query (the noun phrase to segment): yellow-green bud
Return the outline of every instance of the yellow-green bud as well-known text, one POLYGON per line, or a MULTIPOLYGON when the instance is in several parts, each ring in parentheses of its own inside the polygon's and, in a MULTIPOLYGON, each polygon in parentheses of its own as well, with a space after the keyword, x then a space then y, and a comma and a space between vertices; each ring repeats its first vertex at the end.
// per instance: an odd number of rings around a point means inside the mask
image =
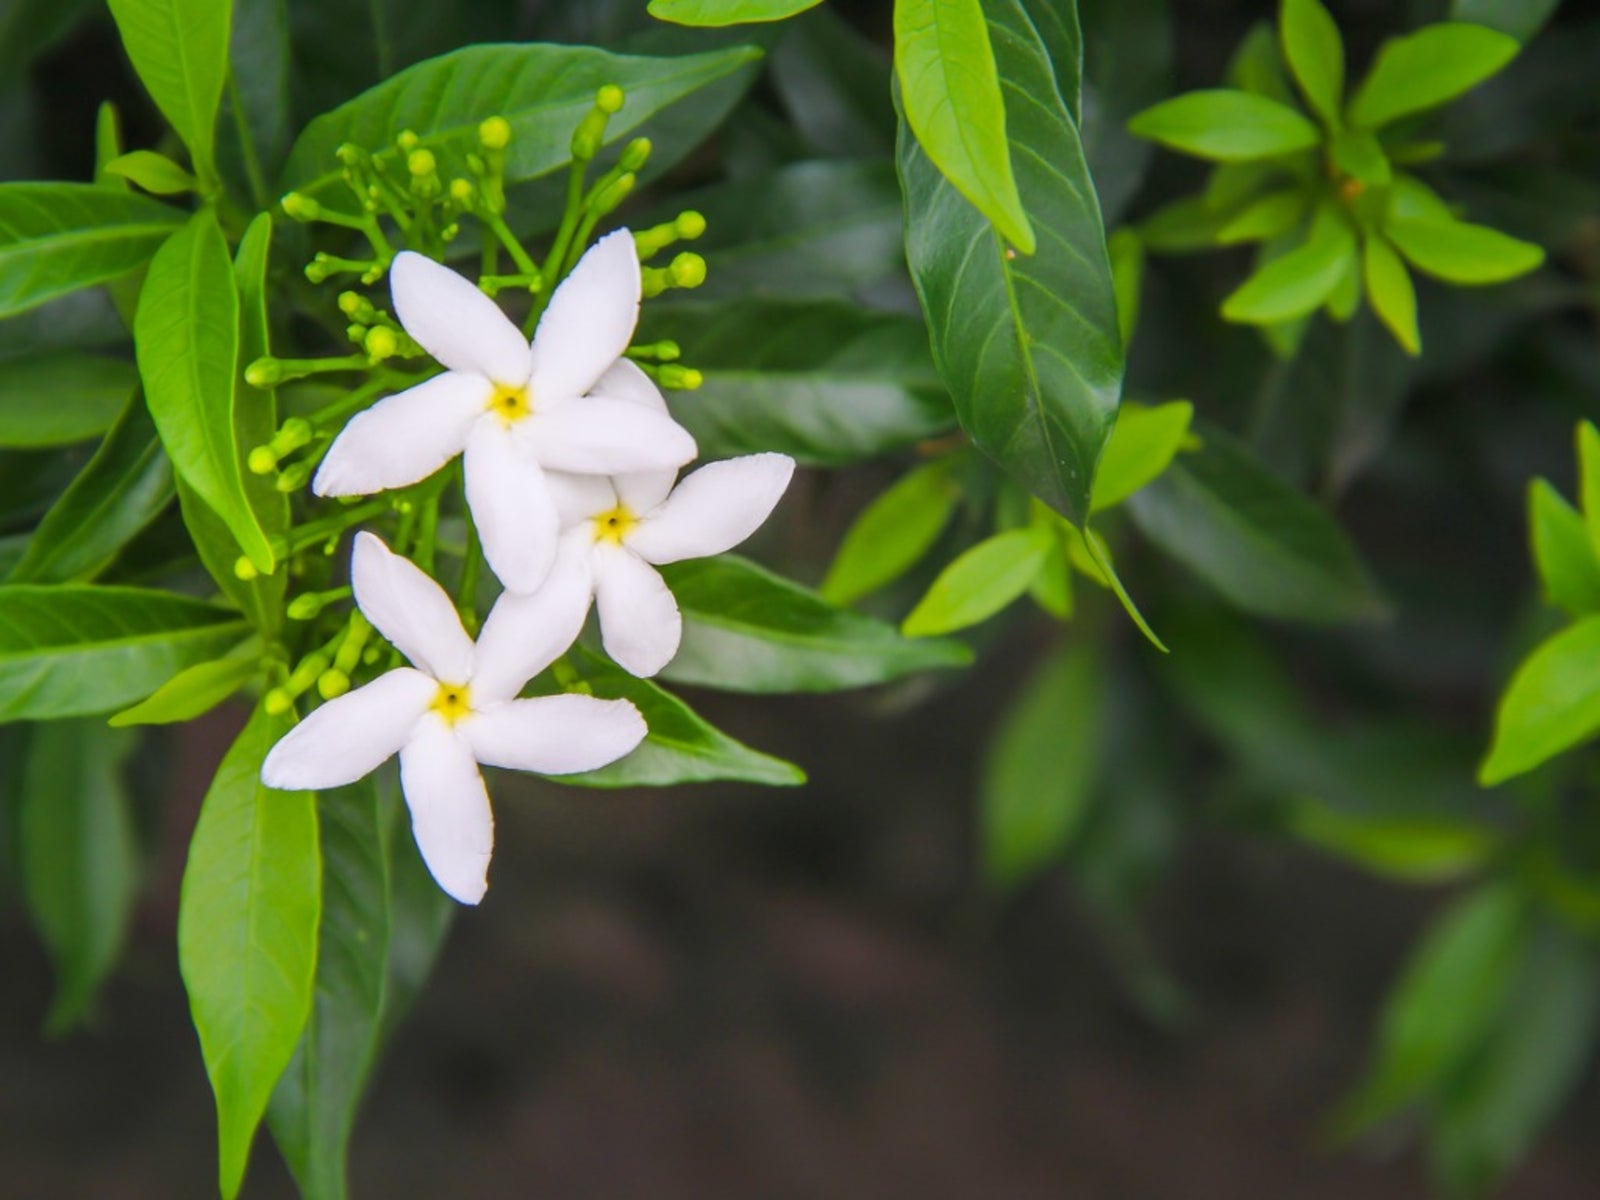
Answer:
POLYGON ((605 85, 598 90, 595 103, 596 108, 609 115, 618 112, 623 107, 625 100, 625 94, 622 88, 616 85, 605 85))
POLYGON ((409 154, 417 148, 420 143, 420 138, 414 131, 404 130, 396 137, 396 144, 402 153, 409 154))
POLYGON ((273 439, 272 445, 281 454, 308 445, 313 438, 313 431, 309 421, 300 417, 291 417, 283 422, 273 439))
POLYGON ((321 215, 321 207, 318 202, 300 193, 292 191, 283 196, 280 203, 285 214, 296 221, 314 221, 321 215))
POLYGON ((307 593, 295 597, 287 606, 287 615, 291 620, 302 621, 312 620, 320 614, 326 602, 326 596, 318 593, 307 593))
POLYGON ((350 686, 350 680, 347 674, 336 669, 323 672, 317 680, 317 688, 320 695, 326 700, 331 700, 347 692, 350 686))
POLYGON ((240 556, 234 564, 234 575, 242 581, 248 582, 259 578, 260 572, 248 557, 240 556))
POLYGON ((272 688, 263 696, 263 707, 269 715, 281 715, 289 711, 293 703, 292 697, 283 688, 272 688))
POLYGON ((286 468, 279 474, 275 482, 275 490, 287 494, 298 491, 306 485, 311 475, 311 466, 310 462, 300 461, 286 468))
POLYGON ((502 116, 492 116, 480 123, 478 130, 479 142, 487 150, 496 151, 505 149, 509 143, 512 131, 509 122, 502 116))
POLYGON ((325 254, 319 252, 304 269, 304 273, 307 279, 314 284, 324 283, 332 271, 327 264, 325 254))
POLYGON ((380 361, 395 355, 399 348, 398 339, 394 331, 384 326, 376 326, 367 331, 363 346, 370 359, 380 361))
POLYGON ((474 193, 474 187, 470 180, 458 177, 452 180, 449 186, 449 192, 452 199, 460 205, 466 205, 471 203, 474 193))
POLYGON ((281 381, 283 372, 280 362, 270 356, 263 356, 251 362, 245 370, 245 379, 250 386, 262 389, 270 388, 281 381))
POLYGON ((703 377, 700 371, 675 364, 665 364, 658 369, 658 378, 662 387, 679 390, 695 390, 703 384, 703 377))
POLYGON ((278 458, 269 445, 259 445, 251 449, 247 457, 247 466, 251 473, 263 476, 272 474, 277 468, 278 458))
POLYGON ((681 288, 692 288, 700 286, 706 279, 706 264, 704 258, 694 252, 682 252, 672 260, 669 269, 674 284, 681 288))
POLYGON ((358 345, 362 344, 368 331, 368 327, 359 323, 353 323, 347 327, 346 332, 347 339, 354 344, 358 345))
POLYGON ((336 150, 335 154, 340 163, 346 167, 353 167, 363 162, 368 157, 362 148, 351 143, 343 143, 336 150))
POLYGON ((662 362, 671 362, 677 360, 681 355, 681 348, 675 341, 664 340, 656 344, 655 350, 657 359, 662 362))
POLYGON ((623 171, 636 172, 643 167, 651 154, 652 144, 648 138, 641 137, 631 140, 624 149, 619 159, 619 166, 623 171))
POLYGON ((620 205, 632 191, 638 179, 633 173, 624 173, 603 188, 595 197, 593 202, 594 210, 600 213, 610 212, 620 205))
POLYGON ((359 316, 365 303, 364 299, 356 292, 347 290, 341 293, 338 298, 338 305, 341 311, 348 317, 354 319, 359 316))
POLYGON ((696 211, 688 210, 679 214, 675 222, 678 235, 682 238, 690 240, 696 239, 703 235, 707 227, 706 220, 702 214, 696 211))
POLYGON ((436 170, 436 160, 432 152, 426 149, 416 149, 409 152, 407 159, 407 169, 413 177, 422 178, 433 174, 436 170))

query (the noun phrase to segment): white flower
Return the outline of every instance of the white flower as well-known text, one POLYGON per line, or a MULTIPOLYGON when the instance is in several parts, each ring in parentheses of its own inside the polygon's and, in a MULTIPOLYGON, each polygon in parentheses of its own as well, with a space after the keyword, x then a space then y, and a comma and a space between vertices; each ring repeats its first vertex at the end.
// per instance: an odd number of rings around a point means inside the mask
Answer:
POLYGON ((493 623, 474 646, 444 591, 415 565, 391 552, 374 534, 357 535, 352 562, 352 582, 357 604, 374 626, 415 665, 390 671, 365 686, 321 705, 276 744, 262 765, 261 780, 275 788, 319 790, 352 784, 398 752, 402 785, 417 843, 427 866, 443 890, 462 903, 476 904, 484 894, 493 838, 493 819, 479 764, 559 775, 594 769, 619 759, 637 746, 648 730, 632 703, 573 694, 517 700, 523 685, 569 647, 581 627, 583 610, 555 579, 540 592, 544 600, 521 605, 524 621, 493 623))
POLYGON ((696 456, 695 441, 660 407, 642 408, 614 395, 619 376, 632 380, 633 365, 622 357, 637 323, 641 277, 635 244, 628 230, 618 230, 593 246, 553 294, 530 344, 493 301, 462 276, 416 253, 403 252, 395 258, 390 275, 395 312, 407 332, 447 369, 444 373, 381 401, 351 420, 328 450, 312 485, 318 496, 360 495, 417 483, 463 453, 466 496, 490 566, 505 587, 521 592, 537 588, 550 566, 558 537, 558 519, 543 469, 600 474, 677 468, 696 456))

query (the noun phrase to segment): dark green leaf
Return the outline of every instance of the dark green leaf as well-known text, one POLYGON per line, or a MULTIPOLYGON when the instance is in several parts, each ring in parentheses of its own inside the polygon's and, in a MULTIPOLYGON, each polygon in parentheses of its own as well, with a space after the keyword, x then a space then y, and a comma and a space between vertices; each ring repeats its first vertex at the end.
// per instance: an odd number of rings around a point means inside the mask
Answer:
POLYGON ((146 90, 188 148, 198 176, 208 183, 215 181, 214 138, 216 119, 229 63, 229 36, 232 4, 209 0, 108 0, 124 46, 146 90))
POLYGON ((771 56, 771 79, 794 126, 814 149, 823 155, 851 157, 888 155, 894 148, 896 125, 894 109, 884 82, 891 68, 888 55, 828 7, 819 7, 783 27, 785 35, 771 56))
POLYGON ((30 909, 57 969, 57 990, 46 1025, 52 1033, 63 1032, 86 1017, 99 986, 114 964, 124 939, 137 885, 138 849, 121 768, 133 744, 129 736, 106 731, 97 720, 45 722, 32 730, 20 796, 20 844, 22 873, 30 909))
POLYGON ((290 720, 258 709, 225 757, 206 796, 190 847, 181 895, 178 928, 179 962, 217 1107, 219 1139, 219 1185, 225 1200, 232 1200, 241 1186, 254 1136, 274 1088, 292 1056, 311 1009, 321 895, 317 817, 312 793, 269 790, 260 780, 260 766, 270 748, 290 727, 290 720))
POLYGON ((73 352, 54 352, 33 357, 0 360, 0 447, 38 448, 72 444, 105 432, 123 409, 138 380, 137 370, 125 360, 73 352))
POLYGON ((191 720, 216 707, 263 671, 260 640, 252 638, 235 648, 225 657, 189 667, 175 675, 146 699, 112 716, 108 723, 114 727, 175 723, 191 720))
POLYGON ((1550 758, 1593 737, 1600 729, 1600 650, 1600 615, 1585 618, 1541 643, 1518 668, 1500 701, 1492 745, 1478 775, 1483 786, 1493 786, 1538 766, 1550 758))
POLYGON ((218 131, 218 156, 226 176, 263 208, 276 198, 268 189, 275 181, 291 141, 289 18, 287 0, 235 0, 229 53, 231 78, 218 131))
POLYGON ((1538 268, 1545 258, 1542 248, 1487 227, 1454 220, 1391 220, 1384 227, 1384 233, 1410 262, 1420 270, 1449 282, 1466 285, 1499 283, 1538 268))
POLYGON ((1544 479, 1535 479, 1530 485, 1528 495, 1529 540, 1547 601, 1566 610, 1572 616, 1579 617, 1600 611, 1600 566, 1583 517, 1544 479))
POLYGON ((928 553, 949 521, 962 494, 951 474, 949 459, 924 464, 912 470, 874 500, 853 523, 843 539, 818 593, 826 602, 837 605, 847 605, 899 578, 928 553))
POLYGON ((712 27, 783 20, 815 6, 821 0, 650 0, 647 11, 657 19, 690 26, 705 26, 712 27))
POLYGON ((146 589, 81 585, 29 585, 0 585, 0 722, 22 719, 49 719, 114 711, 149 694, 183 667, 217 656, 243 636, 243 628, 230 612, 174 594, 146 589))
POLYGON ((685 362, 704 372, 702 388, 674 396, 673 413, 696 438, 703 457, 717 458, 768 450, 782 451, 807 464, 835 466, 873 457, 948 430, 954 423, 950 405, 928 353, 926 334, 920 321, 897 314, 875 313, 832 302, 728 302, 648 305, 641 323, 639 340, 676 339, 683 349, 685 362))
POLYGON ((1280 8, 1279 29, 1284 58, 1312 109, 1332 128, 1337 128, 1344 90, 1344 48, 1337 25, 1320 0, 1283 0, 1280 8))
POLYGON ((925 637, 964 629, 991 617, 1026 592, 1055 546, 1047 526, 1038 524, 997 534, 969 548, 947 565, 902 624, 902 631, 911 637, 925 637))
POLYGON ((1005 87, 1012 152, 1022 195, 1040 233, 1040 247, 1033 257, 1014 257, 977 212, 941 178, 910 136, 902 136, 898 155, 907 213, 907 254, 929 328, 939 369, 954 396, 957 413, 974 442, 1029 491, 1076 521, 1087 516, 1094 467, 1113 423, 1123 366, 1114 293, 1098 207, 1074 126, 1057 91, 1049 60, 1017 0, 1001 0, 991 8, 991 34, 1005 87))
POLYGON ((1126 127, 1127 118, 1168 94, 1173 44, 1172 23, 1165 0, 1080 0, 1078 7, 1083 26, 1085 79, 1080 127, 1085 154, 1107 228, 1117 224, 1142 181, 1154 148, 1150 143, 1131 134, 1126 127))
POLYGON ((145 264, 184 218, 180 211, 123 189, 61 183, 0 183, 0 318, 20 313, 53 298, 114 279, 145 264))
POLYGON ((1560 0, 1453 0, 1450 12, 1451 20, 1485 26, 1509 35, 1525 43, 1547 23, 1559 5, 1560 0))
POLYGON ((1442 883, 1460 878, 1483 867, 1501 845, 1495 830, 1478 822, 1451 816, 1393 816, 1347 812, 1317 800, 1301 798, 1290 802, 1286 816, 1286 831, 1319 849, 1389 878, 1412 883, 1442 883))
POLYGON ((1318 128, 1297 111, 1265 97, 1229 88, 1190 92, 1144 110, 1129 122, 1130 131, 1186 154, 1222 162, 1243 162, 1277 157, 1316 146, 1322 138, 1318 128))
POLYGON ((1350 103, 1347 117, 1353 125, 1375 129, 1403 116, 1433 108, 1465 92, 1501 70, 1518 53, 1518 41, 1492 29, 1466 23, 1453 22, 1427 26, 1417 32, 1386 41, 1350 103))

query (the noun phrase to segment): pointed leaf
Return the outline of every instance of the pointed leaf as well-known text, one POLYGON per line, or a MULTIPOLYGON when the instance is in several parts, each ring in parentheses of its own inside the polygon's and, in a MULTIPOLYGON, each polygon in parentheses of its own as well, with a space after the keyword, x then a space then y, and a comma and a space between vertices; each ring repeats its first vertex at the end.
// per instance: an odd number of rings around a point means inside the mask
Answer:
POLYGON ((188 667, 174 676, 143 701, 113 715, 108 723, 113 727, 176 723, 191 720, 217 707, 263 671, 260 640, 251 638, 222 658, 188 667))
POLYGON ((1487 227, 1454 220, 1391 220, 1384 227, 1384 233, 1415 267, 1448 282, 1469 285, 1498 283, 1532 271, 1542 263, 1545 256, 1542 248, 1487 227))
POLYGON ((74 352, 62 351, 0 361, 0 448, 42 448, 74 444, 105 432, 125 406, 138 378, 136 369, 126 360, 74 352))
POLYGON ((1565 609, 1572 616, 1579 617, 1600 611, 1600 564, 1583 517, 1544 479, 1536 479, 1530 484, 1528 498, 1529 538, 1547 602, 1565 609))
POLYGON ((1277 157, 1314 147, 1321 141, 1321 133, 1311 121, 1285 104, 1241 90, 1215 89, 1191 92, 1160 103, 1131 118, 1129 128, 1134 133, 1190 155, 1221 162, 1244 162, 1277 157))
POLYGON ((188 148, 198 176, 207 183, 215 180, 214 137, 216 120, 228 67, 229 36, 232 5, 214 0, 108 0, 125 49, 149 95, 188 148))
POLYGON ((901 626, 908 637, 925 637, 962 630, 989 618, 1026 592, 1055 546, 1045 526, 1037 525, 996 534, 964 551, 943 570, 901 626))
POLYGON ((1284 57, 1310 106, 1330 127, 1338 127, 1344 87, 1344 49, 1337 25, 1320 0, 1283 0, 1280 10, 1279 29, 1284 57))
POLYGON ((899 578, 930 550, 954 512, 962 492, 951 477, 949 460, 926 463, 912 470, 876 498, 860 515, 846 533, 818 593, 829 604, 847 605, 899 578))
POLYGON ((650 0, 648 7, 650 15, 660 20, 689 26, 712 27, 783 20, 815 6, 821 0, 650 0))
POLYGON ((1119 409, 1117 421, 1098 468, 1093 494, 1092 511, 1099 512, 1117 505, 1159 477, 1167 468, 1188 439, 1194 408, 1190 402, 1180 400, 1152 407, 1125 403, 1119 409))
POLYGON ((1427 26, 1416 32, 1386 41, 1349 105, 1348 118, 1353 125, 1377 129, 1397 118, 1442 105, 1500 71, 1519 51, 1517 40, 1494 30, 1460 21, 1427 26))
POLYGON ((1363 251, 1363 274, 1366 294, 1373 310, 1406 352, 1414 356, 1420 353, 1421 346, 1417 320, 1415 292, 1405 265, 1380 233, 1372 232, 1366 238, 1363 251))
POLYGON ((1478 775, 1483 786, 1492 786, 1539 766, 1550 758, 1592 738, 1600 729, 1600 635, 1600 618, 1591 615, 1542 642, 1517 669, 1500 702, 1492 745, 1478 775))
POLYGON ((1334 293, 1349 268, 1356 251, 1355 232, 1342 218, 1315 222, 1311 236, 1303 245, 1265 263, 1224 301, 1221 312, 1226 320, 1240 323, 1270 325, 1282 324, 1311 313, 1334 293))

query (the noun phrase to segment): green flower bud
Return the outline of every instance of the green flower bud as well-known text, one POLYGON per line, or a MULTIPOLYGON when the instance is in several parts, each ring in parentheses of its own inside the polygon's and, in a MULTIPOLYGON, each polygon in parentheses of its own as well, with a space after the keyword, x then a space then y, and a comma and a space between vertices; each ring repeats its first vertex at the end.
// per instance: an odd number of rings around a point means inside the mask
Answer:
POLYGON ((450 198, 460 205, 465 206, 471 204, 475 191, 472 182, 466 178, 457 177, 450 182, 449 187, 450 198))
POLYGON ((637 172, 645 165, 652 151, 652 142, 647 138, 642 137, 631 140, 624 149, 619 159, 619 166, 623 171, 637 172))
POLYGON ((675 224, 679 237, 688 240, 696 239, 703 235, 707 227, 706 219, 697 211, 690 210, 680 213, 676 219, 675 224))
POLYGON ((620 176, 605 186, 595 197, 593 202, 594 210, 599 213, 606 213, 612 211, 622 203, 632 191, 638 178, 630 172, 620 176))
POLYGON ((664 340, 656 344, 655 350, 657 359, 663 363, 675 361, 681 356, 681 348, 675 341, 664 340))
POLYGON ((663 388, 681 390, 695 390, 703 384, 703 374, 696 369, 683 367, 676 364, 665 364, 658 369, 658 380, 663 388))
POLYGON ((368 331, 364 340, 363 346, 369 358, 376 362, 392 357, 398 352, 399 346, 398 339, 394 331, 384 326, 375 326, 368 331))
POLYGON ((333 271, 327 264, 327 256, 320 252, 305 266, 304 273, 307 279, 314 284, 324 283, 333 271))
POLYGON ((272 688, 263 696, 263 707, 269 715, 281 715, 289 711, 293 703, 293 698, 283 688, 272 688))
POLYGON ((407 169, 412 176, 420 179, 434 174, 437 166, 435 156, 428 149, 414 149, 407 155, 407 169))
POLYGON ((479 142, 486 150, 497 151, 505 149, 509 143, 512 131, 509 122, 502 116, 492 116, 480 123, 478 130, 479 142))
POLYGON ((343 291, 338 298, 338 307, 348 318, 357 319, 366 305, 364 298, 354 291, 343 291))
POLYGON ((420 138, 414 131, 404 130, 396 137, 396 144, 401 152, 408 155, 420 145, 420 138))
POLYGON ((341 671, 334 669, 323 673, 317 680, 317 688, 320 695, 326 700, 331 700, 347 692, 350 687, 350 680, 348 675, 341 671))
POLYGON ((308 593, 297 596, 289 602, 286 612, 289 619, 297 621, 309 621, 318 616, 326 605, 327 597, 320 593, 308 593))
POLYGON ((335 154, 340 163, 347 168, 352 168, 362 164, 368 157, 365 151, 360 147, 350 143, 343 143, 337 149, 335 154))
POLYGON ((669 269, 673 283, 679 288, 692 288, 700 286, 706 279, 706 264, 703 257, 693 252, 682 252, 672 260, 669 269))
POLYGON ((621 87, 614 85, 604 85, 597 91, 595 105, 600 111, 609 115, 618 112, 623 107, 625 100, 625 93, 621 87))
POLYGON ((234 565, 234 575, 242 581, 249 582, 259 578, 260 572, 247 556, 239 556, 234 565))
POLYGON ((359 323, 353 323, 346 328, 346 335, 348 340, 357 345, 362 345, 369 327, 359 323))
POLYGON ((309 462, 302 461, 293 464, 282 471, 275 480, 275 488, 278 492, 288 494, 296 492, 305 487, 310 478, 312 466, 309 462))
POLYGON ((262 476, 271 475, 277 468, 278 458, 269 445, 259 445, 251 449, 247 457, 247 466, 251 473, 262 476))
POLYGON ((295 220, 305 222, 317 220, 321 214, 321 207, 318 202, 300 193, 292 191, 282 197, 280 204, 286 215, 295 220))
POLYGON ((312 441, 313 431, 309 421, 300 417, 292 417, 283 422, 272 441, 273 448, 281 454, 289 452, 307 445, 312 441))
POLYGON ((278 360, 270 356, 264 356, 252 361, 245 369, 245 380, 250 386, 260 389, 270 388, 281 382, 283 374, 282 367, 278 360))

